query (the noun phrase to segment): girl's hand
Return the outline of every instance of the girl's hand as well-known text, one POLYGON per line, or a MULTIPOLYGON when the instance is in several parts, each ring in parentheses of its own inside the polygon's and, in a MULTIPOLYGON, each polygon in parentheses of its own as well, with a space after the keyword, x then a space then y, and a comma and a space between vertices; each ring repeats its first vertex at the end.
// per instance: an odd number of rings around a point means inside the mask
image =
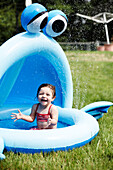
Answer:
POLYGON ((20 110, 18 108, 18 112, 20 113, 12 113, 11 117, 13 117, 10 119, 15 119, 14 122, 17 121, 17 120, 22 118, 22 114, 20 110))
POLYGON ((52 120, 49 116, 47 123, 49 127, 50 126, 52 122, 52 120))

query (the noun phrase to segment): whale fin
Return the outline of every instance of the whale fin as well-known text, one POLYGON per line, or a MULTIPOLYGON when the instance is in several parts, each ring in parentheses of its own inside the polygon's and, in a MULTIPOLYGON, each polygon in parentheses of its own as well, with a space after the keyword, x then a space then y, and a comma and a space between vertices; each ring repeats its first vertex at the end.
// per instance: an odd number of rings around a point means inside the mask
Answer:
POLYGON ((2 137, 0 137, 0 157, 1 161, 3 159, 5 159, 5 155, 2 153, 4 149, 4 141, 2 137))
POLYGON ((104 101, 98 101, 100 102, 95 102, 88 105, 82 108, 81 110, 91 115, 97 119, 101 118, 104 114, 105 113, 107 113, 110 106, 112 106, 113 104, 112 102, 104 101))
POLYGON ((1 153, 0 152, 0 157, 1 161, 3 159, 5 159, 5 155, 1 153))

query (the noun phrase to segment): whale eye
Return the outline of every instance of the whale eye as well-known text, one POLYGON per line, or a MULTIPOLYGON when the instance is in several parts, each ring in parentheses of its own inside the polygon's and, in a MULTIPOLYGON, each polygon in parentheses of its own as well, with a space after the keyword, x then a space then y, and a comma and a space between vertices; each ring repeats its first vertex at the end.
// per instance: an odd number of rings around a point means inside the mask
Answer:
POLYGON ((55 33, 59 33, 63 31, 65 27, 65 21, 59 19, 62 19, 60 15, 58 19, 57 20, 57 16, 56 19, 53 23, 52 25, 52 29, 55 33))
POLYGON ((63 12, 57 10, 53 10, 55 11, 50 11, 52 12, 48 13, 48 22, 46 26, 43 30, 44 33, 51 37, 55 37, 60 35, 66 30, 67 26, 67 19, 64 14, 63 12))
POLYGON ((40 4, 36 3, 32 4, 26 7, 22 13, 21 18, 21 23, 23 28, 27 31, 31 33, 37 33, 46 26, 48 18, 48 13, 46 8, 40 4))
POLYGON ((37 33, 46 26, 48 18, 48 12, 43 12, 38 14, 33 18, 32 19, 27 25, 27 30, 32 33, 37 33))

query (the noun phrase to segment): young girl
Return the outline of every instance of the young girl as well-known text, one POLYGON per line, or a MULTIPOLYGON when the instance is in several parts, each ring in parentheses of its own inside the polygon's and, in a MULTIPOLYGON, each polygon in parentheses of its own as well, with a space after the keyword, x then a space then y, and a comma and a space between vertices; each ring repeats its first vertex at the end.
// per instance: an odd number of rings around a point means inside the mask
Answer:
POLYGON ((30 116, 22 114, 20 110, 17 111, 20 113, 12 113, 12 119, 16 119, 13 121, 19 120, 17 119, 22 119, 29 122, 33 122, 35 119, 36 116, 37 118, 37 128, 33 128, 30 130, 34 130, 49 129, 55 129, 57 127, 58 115, 58 111, 55 105, 51 104, 51 102, 55 99, 56 95, 55 88, 53 85, 49 84, 42 84, 38 89, 37 94, 37 98, 39 102, 38 104, 34 104, 32 108, 30 116))

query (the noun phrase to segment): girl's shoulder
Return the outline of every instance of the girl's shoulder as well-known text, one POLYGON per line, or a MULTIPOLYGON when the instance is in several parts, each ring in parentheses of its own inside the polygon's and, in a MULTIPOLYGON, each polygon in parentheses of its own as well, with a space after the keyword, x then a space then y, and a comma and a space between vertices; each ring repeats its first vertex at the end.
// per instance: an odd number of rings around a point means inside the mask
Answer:
POLYGON ((51 107, 51 111, 58 111, 57 107, 56 106, 52 104, 51 107))
POLYGON ((32 106, 32 109, 36 109, 38 107, 39 103, 35 104, 32 106))

